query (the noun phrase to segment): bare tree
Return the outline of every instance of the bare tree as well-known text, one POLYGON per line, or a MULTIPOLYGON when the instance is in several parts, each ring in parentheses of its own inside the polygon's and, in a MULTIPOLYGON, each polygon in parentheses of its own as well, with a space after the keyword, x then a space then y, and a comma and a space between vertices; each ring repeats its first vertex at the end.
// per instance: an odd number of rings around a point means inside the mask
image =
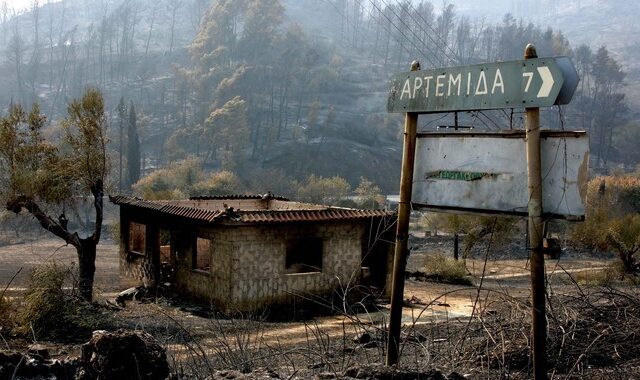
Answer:
POLYGON ((17 89, 18 97, 19 102, 23 102, 23 77, 22 73, 23 63, 25 51, 25 45, 16 25, 14 28, 13 34, 9 43, 7 54, 8 60, 15 68, 17 89))
POLYGON ((158 6, 158 3, 154 3, 151 17, 150 22, 149 30, 146 41, 145 46, 145 58, 147 57, 149 49, 149 47, 152 35, 155 23, 157 10, 158 6))
POLYGON ((7 0, 2 0, 0 3, 0 12, 2 15, 2 44, 5 45, 8 32, 7 33, 8 26, 8 22, 10 14, 10 12, 7 0))
POLYGON ((168 10, 171 12, 170 41, 169 46, 169 54, 171 54, 173 50, 174 45, 175 31, 175 26, 177 14, 178 10, 183 6, 183 0, 168 0, 167 3, 168 10))

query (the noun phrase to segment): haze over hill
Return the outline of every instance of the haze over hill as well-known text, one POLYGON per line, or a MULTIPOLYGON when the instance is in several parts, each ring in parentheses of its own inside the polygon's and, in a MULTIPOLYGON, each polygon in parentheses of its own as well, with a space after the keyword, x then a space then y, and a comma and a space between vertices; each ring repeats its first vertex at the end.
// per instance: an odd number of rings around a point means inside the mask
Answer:
MULTIPOLYGON (((206 171, 228 169, 238 174, 245 187, 259 189, 267 177, 303 182, 312 174, 326 177, 341 176, 354 188, 363 176, 390 192, 397 189, 402 117, 386 113, 388 81, 393 73, 406 70, 409 62, 418 57, 425 68, 521 58, 525 44, 534 41, 541 56, 571 55, 583 80, 572 104, 560 111, 551 108, 542 114, 548 128, 590 129, 594 164, 601 166, 611 162, 633 166, 638 159, 626 147, 640 137, 635 126, 636 99, 638 70, 634 58, 637 30, 631 21, 640 8, 635 2, 592 0, 516 0, 431 2, 378 0, 232 0, 132 1, 108 0, 68 0, 43 3, 37 12, 26 11, 11 19, 11 12, 0 11, 0 49, 6 53, 0 65, 0 110, 15 102, 28 106, 37 100, 45 114, 53 121, 65 114, 68 101, 81 95, 88 85, 103 91, 109 112, 113 156, 123 155, 128 137, 120 135, 127 124, 124 110, 135 109, 140 137, 142 174, 191 157, 198 157, 206 171)), ((461 113, 460 122, 482 129, 522 128, 522 117, 517 111, 461 113)), ((453 122, 452 114, 421 118, 423 129, 453 122)), ((125 171, 126 156, 118 164, 119 175, 125 171)), ((57 134, 54 122, 49 133, 57 134)))
POLYGON ((625 91, 631 96, 627 98, 636 110, 640 104, 638 97, 640 90, 640 25, 637 21, 640 16, 640 1, 618 0, 494 0, 490 1, 456 0, 450 1, 461 15, 471 18, 485 19, 495 22, 501 21, 506 13, 510 13, 517 19, 526 23, 530 22, 562 31, 574 47, 585 44, 594 48, 606 46, 621 63, 628 74, 625 91))

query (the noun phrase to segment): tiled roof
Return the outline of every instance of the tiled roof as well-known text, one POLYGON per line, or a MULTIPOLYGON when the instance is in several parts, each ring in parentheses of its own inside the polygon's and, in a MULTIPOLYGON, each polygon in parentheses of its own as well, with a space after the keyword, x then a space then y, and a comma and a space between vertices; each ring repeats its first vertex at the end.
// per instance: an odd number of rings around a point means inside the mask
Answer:
POLYGON ((326 210, 278 210, 256 211, 238 212, 240 221, 246 223, 280 223, 310 221, 324 221, 344 220, 367 219, 365 218, 392 216, 393 213, 381 210, 364 210, 337 208, 328 207, 326 210))
MULTIPOLYGON (((300 222, 331 221, 366 219, 376 217, 387 217, 394 216, 394 212, 379 210, 362 210, 327 206, 323 209, 271 210, 253 210, 249 211, 237 210, 227 211, 213 210, 175 205, 170 201, 153 201, 125 196, 113 196, 109 199, 115 204, 136 207, 159 212, 163 214, 180 217, 192 220, 211 223, 218 222, 229 222, 253 224, 266 224, 300 222)), ((217 200, 232 199, 240 198, 216 198, 217 200)))
POLYGON ((263 195, 257 194, 236 194, 213 196, 197 196, 189 197, 190 200, 255 200, 266 199, 264 200, 272 199, 284 201, 288 201, 289 199, 279 196, 268 193, 263 195))
POLYGON ((212 222, 221 217, 224 213, 223 211, 202 209, 191 207, 179 206, 171 204, 170 201, 156 201, 144 200, 139 198, 117 195, 119 196, 110 196, 111 202, 118 205, 126 205, 156 211, 170 215, 186 218, 199 221, 212 222))

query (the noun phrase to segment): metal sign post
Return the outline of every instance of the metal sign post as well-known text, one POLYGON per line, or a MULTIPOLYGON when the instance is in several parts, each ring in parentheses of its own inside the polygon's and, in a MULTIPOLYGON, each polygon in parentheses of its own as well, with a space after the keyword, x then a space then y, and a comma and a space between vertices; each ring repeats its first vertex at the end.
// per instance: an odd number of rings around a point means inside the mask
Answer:
MULTIPOLYGON (((540 112, 538 107, 533 108, 526 108, 526 148, 528 172, 528 192, 529 196, 528 209, 528 229, 530 258, 532 310, 532 343, 534 380, 547 380, 546 361, 546 333, 545 274, 543 248, 542 188, 540 126, 540 112)), ((528 44, 525 50, 524 56, 525 60, 538 58, 534 45, 528 44)))
MULTIPOLYGON (((411 206, 411 200, 415 154, 418 114, 409 112, 405 116, 405 123, 403 153, 401 175, 397 226, 392 283, 391 304, 386 361, 386 365, 390 366, 398 363, 403 300, 405 273, 407 257, 408 235, 411 206)), ((421 68, 418 60, 411 63, 411 71, 417 71, 421 68)))

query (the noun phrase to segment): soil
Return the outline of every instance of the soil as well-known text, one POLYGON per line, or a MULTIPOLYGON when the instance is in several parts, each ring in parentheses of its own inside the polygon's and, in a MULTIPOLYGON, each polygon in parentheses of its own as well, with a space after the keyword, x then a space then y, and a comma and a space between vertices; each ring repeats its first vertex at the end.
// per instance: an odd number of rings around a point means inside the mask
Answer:
MULTIPOLYGON (((389 305, 379 305, 379 309, 355 315, 332 315, 305 321, 269 322, 254 315, 238 319, 214 318, 210 309, 174 298, 159 297, 138 302, 127 302, 126 307, 112 311, 122 327, 150 332, 165 347, 174 372, 186 378, 199 374, 211 374, 222 369, 245 372, 261 368, 269 368, 283 377, 328 377, 327 373, 343 373, 350 367, 364 363, 384 363, 385 329, 389 305), (363 343, 362 336, 366 333, 370 337, 363 343)), ((406 280, 404 297, 407 301, 403 313, 405 349, 400 363, 404 368, 425 370, 435 368, 445 373, 458 372, 471 379, 505 375, 505 368, 491 368, 479 353, 471 362, 465 350, 455 353, 458 343, 453 343, 453 337, 462 332, 472 342, 483 333, 478 321, 509 313, 520 307, 525 310, 529 292, 528 261, 522 244, 513 243, 487 251, 486 247, 478 247, 465 262, 474 286, 406 280), (511 304, 504 299, 518 300, 511 304)), ((30 271, 36 266, 48 261, 72 266, 76 261, 75 249, 45 235, 36 234, 19 242, 0 247, 0 289, 8 285, 6 296, 17 299, 25 292, 30 271)), ((613 258, 581 253, 566 249, 558 260, 546 260, 549 290, 555 294, 576 294, 576 287, 569 276, 581 272, 596 272, 613 264, 613 258)), ((98 247, 96 279, 97 303, 113 300, 119 291, 117 246, 106 238, 98 247)), ((412 248, 407 269, 412 272, 420 269, 431 254, 452 255, 453 244, 450 236, 429 237, 413 236, 410 243, 412 248)), ((50 349, 53 358, 79 354, 79 345, 44 342, 50 349)), ((610 376, 611 368, 598 369, 580 368, 569 374, 569 378, 584 378, 586 372, 593 378, 610 376)), ((526 352, 523 367, 506 371, 511 378, 528 378, 526 352)), ((30 342, 9 341, 7 345, 14 349, 30 342)), ((628 373, 640 373, 637 364, 629 363, 628 373)))

